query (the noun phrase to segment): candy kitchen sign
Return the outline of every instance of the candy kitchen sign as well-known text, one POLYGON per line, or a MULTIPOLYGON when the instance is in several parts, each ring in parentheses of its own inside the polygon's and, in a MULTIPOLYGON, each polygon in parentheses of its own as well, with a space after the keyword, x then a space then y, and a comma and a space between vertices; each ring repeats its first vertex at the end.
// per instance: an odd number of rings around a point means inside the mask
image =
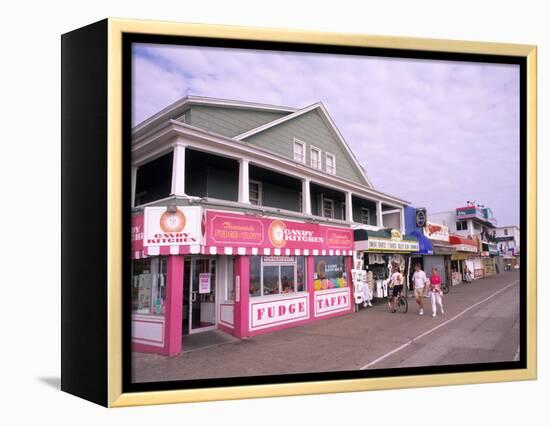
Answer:
POLYGON ((353 250, 353 234, 351 229, 327 227, 322 225, 288 221, 279 219, 258 217, 213 211, 206 211, 206 242, 208 246, 269 248, 282 249, 316 249, 353 250))
POLYGON ((203 227, 201 223, 203 216, 201 207, 184 207, 178 206, 168 207, 164 207, 147 207, 144 209, 143 222, 143 246, 148 247, 174 246, 200 244, 203 244, 203 227))
POLYGON ((447 226, 436 224, 429 222, 428 221, 426 225, 423 229, 424 235, 428 238, 432 240, 442 241, 449 242, 449 229, 447 226))

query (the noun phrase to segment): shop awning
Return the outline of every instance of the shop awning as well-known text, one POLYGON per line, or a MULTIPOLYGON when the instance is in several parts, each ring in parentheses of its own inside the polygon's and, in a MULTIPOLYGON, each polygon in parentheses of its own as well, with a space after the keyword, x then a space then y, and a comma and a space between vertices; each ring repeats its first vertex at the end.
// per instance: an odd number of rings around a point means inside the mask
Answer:
POLYGON ((438 243, 437 244, 433 243, 433 254, 436 255, 450 255, 454 254, 456 250, 455 247, 450 244, 438 243))
POLYGON ((475 240, 463 237, 456 235, 449 235, 449 241, 456 251, 460 251, 472 253, 477 253, 478 251, 477 243, 475 240))
POLYGON ((451 255, 451 260, 466 260, 469 258, 469 254, 464 252, 456 252, 451 255))
POLYGON ((354 230, 354 248, 356 251, 375 252, 398 253, 407 253, 418 252, 419 248, 419 242, 417 238, 413 236, 403 235, 398 229, 387 228, 376 231, 373 230, 359 229, 354 230))
POLYGON ((165 206, 159 207, 146 207, 143 213, 135 215, 132 219, 132 258, 136 259, 153 255, 175 255, 190 254, 225 255, 326 256, 352 256, 354 248, 353 229, 344 226, 340 227, 274 217, 259 216, 225 211, 205 210, 197 206, 175 206, 171 209, 165 206))
POLYGON ((434 254, 433 249, 432 241, 422 233, 418 231, 412 231, 409 235, 418 239, 419 249, 417 253, 415 254, 428 255, 434 254))

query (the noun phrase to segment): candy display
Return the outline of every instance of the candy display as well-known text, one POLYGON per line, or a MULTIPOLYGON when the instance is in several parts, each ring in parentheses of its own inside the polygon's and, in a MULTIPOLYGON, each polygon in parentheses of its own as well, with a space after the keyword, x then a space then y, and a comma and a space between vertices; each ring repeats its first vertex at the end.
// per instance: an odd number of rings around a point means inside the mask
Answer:
POLYGON ((315 291, 318 291, 322 289, 322 284, 320 279, 316 279, 315 281, 314 279, 314 287, 315 291))

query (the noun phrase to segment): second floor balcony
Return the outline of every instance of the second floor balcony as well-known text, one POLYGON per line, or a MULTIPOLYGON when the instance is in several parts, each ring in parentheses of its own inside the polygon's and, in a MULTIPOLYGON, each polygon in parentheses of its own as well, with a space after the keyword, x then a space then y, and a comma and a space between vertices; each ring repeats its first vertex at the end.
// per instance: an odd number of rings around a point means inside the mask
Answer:
POLYGON ((246 159, 223 156, 211 151, 197 149, 175 144, 172 150, 140 164, 135 164, 132 170, 132 201, 134 207, 156 204, 175 198, 208 204, 258 211, 264 214, 281 214, 299 219, 317 221, 338 222, 375 229, 383 227, 391 227, 404 231, 404 218, 402 205, 363 195, 326 182, 321 179, 317 180, 302 176, 289 170, 280 170, 276 165, 262 164, 246 159))

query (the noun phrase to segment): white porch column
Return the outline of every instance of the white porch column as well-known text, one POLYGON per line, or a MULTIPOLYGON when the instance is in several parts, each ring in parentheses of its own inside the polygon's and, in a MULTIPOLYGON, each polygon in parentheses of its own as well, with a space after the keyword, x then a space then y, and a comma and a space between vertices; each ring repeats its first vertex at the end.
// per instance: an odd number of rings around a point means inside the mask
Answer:
POLYGON ((404 208, 401 208, 400 215, 401 232, 404 236, 406 231, 405 227, 405 223, 404 208))
POLYGON ((171 189, 171 195, 181 196, 185 196, 185 157, 186 145, 179 142, 174 145, 173 156, 172 184, 171 189))
POLYGON ((245 159, 241 159, 239 162, 239 184, 238 197, 238 201, 242 203, 250 203, 249 196, 249 161, 245 159))
POLYGON ((352 197, 352 193, 350 192, 346 192, 345 195, 346 199, 345 200, 345 212, 346 218, 345 216, 346 221, 351 222, 353 222, 353 214, 352 197))
POLYGON ((376 204, 377 214, 376 212, 377 222, 377 226, 379 227, 383 227, 382 205, 382 204, 379 200, 376 204))
POLYGON ((310 180, 308 179, 302 179, 302 213, 310 215, 311 213, 311 205, 310 184, 310 180))
POLYGON ((135 207, 136 183, 137 181, 137 173, 138 167, 136 166, 132 166, 131 173, 131 207, 135 207))

